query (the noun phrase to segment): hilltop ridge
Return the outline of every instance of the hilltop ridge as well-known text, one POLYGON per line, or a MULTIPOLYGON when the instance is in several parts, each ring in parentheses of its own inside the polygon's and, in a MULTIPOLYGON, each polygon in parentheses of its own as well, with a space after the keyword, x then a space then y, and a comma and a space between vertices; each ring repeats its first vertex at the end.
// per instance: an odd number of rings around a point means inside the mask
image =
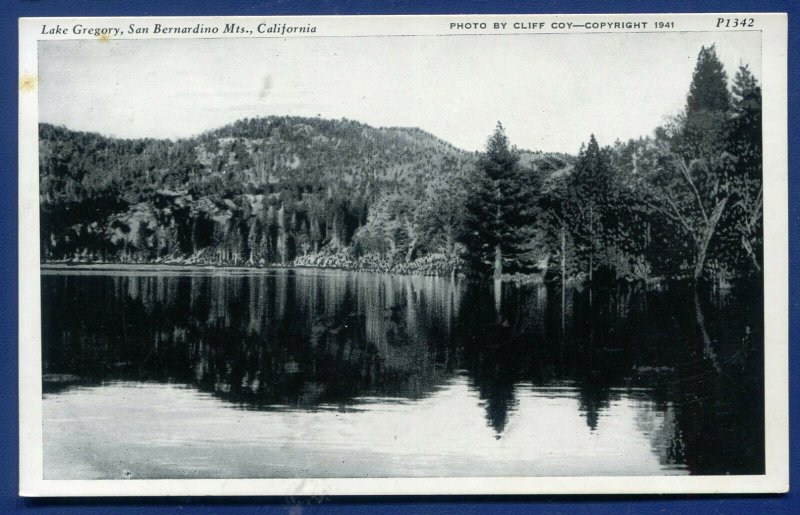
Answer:
MULTIPOLYGON (((42 123, 39 127, 42 258, 47 261, 164 262, 174 261, 234 265, 290 264, 299 257, 324 252, 397 254, 404 241, 379 241, 366 237, 370 217, 387 216, 399 225, 418 223, 425 234, 411 254, 411 258, 453 251, 452 235, 439 219, 443 209, 456 209, 452 202, 462 202, 466 178, 474 172, 478 153, 461 150, 443 139, 415 127, 373 127, 356 121, 284 116, 243 119, 194 137, 177 140, 114 138, 42 123)), ((569 168, 571 156, 520 151, 522 166, 544 177, 569 168)), ((409 261, 407 251, 390 258, 409 261)))

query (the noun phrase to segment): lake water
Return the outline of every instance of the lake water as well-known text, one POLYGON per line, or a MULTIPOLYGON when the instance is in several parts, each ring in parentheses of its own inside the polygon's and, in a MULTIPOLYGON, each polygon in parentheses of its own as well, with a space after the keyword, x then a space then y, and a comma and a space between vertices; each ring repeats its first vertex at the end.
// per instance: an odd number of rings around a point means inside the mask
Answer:
POLYGON ((45 479, 504 476, 712 474, 763 474, 763 301, 752 288, 697 294, 684 284, 652 293, 625 286, 604 291, 567 291, 563 313, 559 285, 504 286, 451 279, 308 270, 163 272, 44 270, 42 274, 44 463, 45 479))

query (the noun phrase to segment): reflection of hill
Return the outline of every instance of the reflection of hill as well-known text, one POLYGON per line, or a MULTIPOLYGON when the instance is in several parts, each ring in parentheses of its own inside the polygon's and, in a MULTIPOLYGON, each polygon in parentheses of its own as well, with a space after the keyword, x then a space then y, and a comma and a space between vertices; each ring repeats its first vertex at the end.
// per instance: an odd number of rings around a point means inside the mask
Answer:
POLYGON ((694 473, 720 473, 763 470, 763 357, 759 300, 735 291, 723 301, 704 295, 704 319, 722 374, 710 362, 695 318, 693 295, 682 290, 647 294, 626 288, 605 294, 571 293, 566 326, 562 333, 560 302, 548 302, 555 295, 550 286, 501 286, 499 304, 492 286, 437 278, 300 270, 275 270, 267 274, 222 276, 209 273, 182 275, 44 275, 42 282, 45 391, 53 391, 111 380, 175 382, 193 385, 226 400, 262 410, 281 405, 312 409, 324 404, 353 404, 360 397, 396 397, 414 400, 428 396, 455 374, 465 374, 485 409, 486 424, 501 438, 520 408, 519 388, 559 387, 573 391, 588 433, 605 429, 604 413, 634 394, 648 410, 637 417, 638 430, 648 436, 663 465, 684 464, 694 473))
POLYGON ((45 326, 48 342, 44 371, 69 371, 91 382, 120 379, 188 382, 236 402, 316 405, 321 402, 344 402, 361 395, 387 395, 414 398, 424 395, 440 381, 448 360, 436 358, 449 356, 447 332, 459 292, 454 283, 431 278, 395 278, 361 274, 320 274, 301 271, 279 271, 272 275, 244 276, 189 276, 127 275, 112 277, 45 277, 53 303, 51 320, 45 326), (92 316, 87 316, 85 303, 61 302, 76 294, 94 305, 92 316))

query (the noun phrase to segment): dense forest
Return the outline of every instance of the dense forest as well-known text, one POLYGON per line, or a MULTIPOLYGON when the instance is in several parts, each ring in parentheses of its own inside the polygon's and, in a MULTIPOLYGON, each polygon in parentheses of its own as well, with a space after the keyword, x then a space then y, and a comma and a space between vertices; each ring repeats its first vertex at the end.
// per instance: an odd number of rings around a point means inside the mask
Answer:
POLYGON ((760 273, 762 265, 762 194, 761 89, 752 73, 742 65, 730 81, 712 46, 701 48, 683 112, 647 137, 603 146, 591 134, 576 156, 520 150, 510 142, 499 122, 483 153, 467 153, 419 129, 374 128, 354 121, 291 117, 245 119, 193 138, 178 140, 121 140, 44 124, 39 125, 40 169, 41 251, 43 261, 206 264, 237 266, 319 266, 403 273, 489 275, 499 277, 558 274, 562 278, 643 280, 677 278, 726 280, 760 273))

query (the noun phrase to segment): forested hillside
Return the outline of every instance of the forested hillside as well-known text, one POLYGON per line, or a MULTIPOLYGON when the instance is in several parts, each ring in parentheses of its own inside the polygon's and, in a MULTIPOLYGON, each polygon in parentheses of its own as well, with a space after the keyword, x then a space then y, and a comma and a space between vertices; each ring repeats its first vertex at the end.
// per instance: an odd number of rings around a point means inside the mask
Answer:
MULTIPOLYGON (((115 262, 171 262, 236 265, 301 264, 323 266, 353 266, 356 259, 367 259, 373 268, 402 266, 434 255, 440 272, 455 262, 463 215, 466 187, 475 170, 476 154, 464 152, 420 129, 374 128, 353 121, 274 117, 243 120, 191 139, 177 141, 116 139, 40 124, 40 159, 41 245, 43 259, 115 262)), ((569 157, 525 152, 526 171, 545 177, 568 166, 569 157)))
POLYGON ((564 279, 647 281, 654 277, 728 280, 760 274, 762 266, 762 215, 761 88, 745 64, 730 81, 712 46, 700 50, 683 112, 646 137, 602 146, 591 134, 576 156, 518 150, 509 140, 499 122, 483 153, 467 153, 419 129, 373 128, 353 121, 278 117, 245 119, 194 138, 176 141, 116 139, 40 124, 41 247, 43 260, 175 263, 254 266, 281 265, 332 267, 402 273, 494 275, 556 273, 564 279))

